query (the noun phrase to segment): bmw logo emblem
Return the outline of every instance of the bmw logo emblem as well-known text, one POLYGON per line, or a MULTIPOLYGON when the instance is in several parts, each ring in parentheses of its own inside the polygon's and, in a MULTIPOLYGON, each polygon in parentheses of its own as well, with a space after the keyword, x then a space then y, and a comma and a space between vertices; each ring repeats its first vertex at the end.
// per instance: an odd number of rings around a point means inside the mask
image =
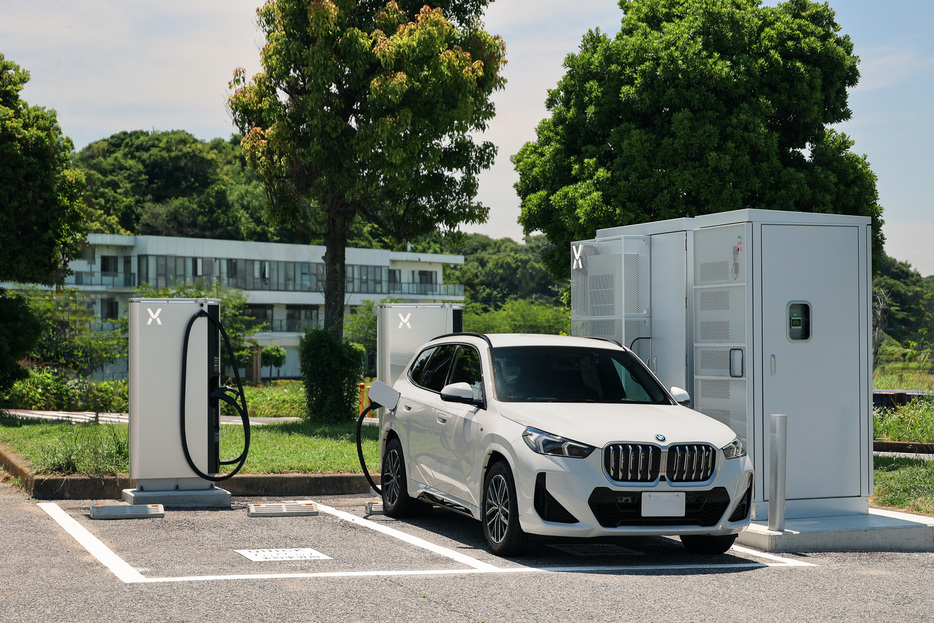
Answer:
POLYGON ((660 434, 656 434, 655 437, 656 440, 660 442, 664 442, 666 441, 666 437, 664 435, 660 434))

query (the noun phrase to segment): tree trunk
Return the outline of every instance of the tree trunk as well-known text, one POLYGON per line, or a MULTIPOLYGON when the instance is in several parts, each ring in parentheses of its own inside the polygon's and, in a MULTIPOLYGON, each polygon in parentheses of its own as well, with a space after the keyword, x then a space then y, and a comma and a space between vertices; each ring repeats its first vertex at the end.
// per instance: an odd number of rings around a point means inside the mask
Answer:
POLYGON ((342 340, 343 334, 343 327, 345 295, 345 290, 347 229, 346 220, 341 216, 333 216, 329 217, 329 225, 328 230, 324 237, 324 243, 326 248, 324 259, 326 273, 324 293, 325 299, 324 329, 334 331, 342 340))

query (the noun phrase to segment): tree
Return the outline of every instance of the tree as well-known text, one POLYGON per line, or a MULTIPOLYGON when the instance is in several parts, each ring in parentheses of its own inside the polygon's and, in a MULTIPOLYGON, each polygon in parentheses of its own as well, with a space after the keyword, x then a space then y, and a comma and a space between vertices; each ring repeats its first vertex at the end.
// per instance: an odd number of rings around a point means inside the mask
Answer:
POLYGON ((77 154, 76 162, 85 172, 87 187, 83 197, 84 208, 93 220, 92 229, 105 233, 124 233, 189 237, 270 241, 277 236, 262 221, 266 201, 259 178, 245 163, 241 151, 239 134, 226 141, 219 138, 206 143, 183 131, 150 132, 139 130, 118 133, 90 144, 77 154))
POLYGON ((759 0, 621 0, 624 15, 619 33, 612 39, 598 30, 586 33, 579 52, 565 58, 565 75, 545 100, 551 115, 538 125, 536 141, 528 143, 511 158, 520 177, 515 187, 521 199, 520 221, 526 232, 542 231, 554 245, 547 263, 560 275, 569 274, 568 249, 572 240, 592 238, 599 228, 748 208, 758 208, 871 216, 875 235, 874 257, 878 262, 882 256, 881 214, 875 182, 866 157, 851 153, 852 140, 828 126, 850 118, 846 90, 856 85, 859 74, 851 40, 840 32, 829 5, 802 0, 790 0, 775 7, 759 6, 759 0))
MULTIPOLYGON (((78 257, 84 237, 84 219, 78 200, 84 179, 69 166, 73 146, 71 140, 62 134, 54 111, 26 104, 18 95, 29 79, 29 74, 0 53, 0 281, 51 284, 63 282, 68 262, 78 257)), ((0 390, 26 374, 18 362, 30 352, 41 331, 38 320, 31 316, 23 298, 0 289, 0 390)))
POLYGON ((0 290, 0 393, 12 386, 16 381, 28 377, 27 371, 19 364, 31 351, 42 330, 39 320, 31 313, 27 302, 21 295, 0 290))
POLYGON ((490 95, 503 86, 504 42, 482 30, 476 18, 490 0, 445 0, 432 10, 418 0, 272 0, 256 11, 267 41, 260 57, 264 70, 248 81, 243 68, 235 71, 229 103, 235 124, 245 135, 242 145, 248 162, 259 172, 271 201, 271 218, 300 230, 306 240, 322 239, 325 247, 325 327, 341 336, 345 295, 345 250, 350 226, 359 218, 401 241, 439 229, 452 229, 462 222, 484 222, 488 209, 475 202, 478 173, 492 164, 496 148, 488 142, 476 143, 474 137, 495 114, 490 95))
POLYGON ((30 287, 24 291, 31 313, 41 324, 41 333, 29 353, 38 363, 69 375, 86 376, 127 356, 127 338, 128 320, 124 317, 111 322, 109 328, 103 325, 99 316, 93 313, 88 300, 74 289, 51 291, 30 287))
POLYGON ((261 349, 261 365, 270 367, 270 380, 272 377, 272 368, 274 367, 278 369, 284 365, 286 360, 287 354, 284 348, 278 345, 270 345, 261 349))
POLYGON ((553 304, 557 302, 558 285, 542 262, 542 236, 526 237, 526 244, 520 244, 509 238, 494 239, 481 234, 467 234, 460 237, 460 242, 449 244, 444 252, 464 255, 466 259, 463 265, 445 270, 445 281, 464 284, 466 300, 490 309, 498 309, 511 298, 530 299, 553 304))
POLYGON ((84 224, 78 201, 83 183, 82 176, 69 166, 74 144, 62 132, 58 124, 55 111, 36 106, 30 106, 19 98, 19 94, 29 79, 29 73, 0 54, 0 207, 0 280, 53 285, 63 281, 68 262, 79 256, 84 236, 84 224))
MULTIPOLYGON (((343 329, 344 338, 348 343, 358 344, 363 347, 365 354, 366 369, 375 369, 376 365, 377 343, 377 329, 378 321, 375 302, 371 300, 363 300, 360 305, 352 309, 351 313, 344 318, 343 329)), ((391 299, 386 299, 382 302, 389 302, 391 299)))
POLYGON ((565 335, 571 334, 570 309, 530 300, 510 299, 498 310, 486 310, 474 304, 467 304, 464 314, 464 330, 484 333, 525 333, 565 335))

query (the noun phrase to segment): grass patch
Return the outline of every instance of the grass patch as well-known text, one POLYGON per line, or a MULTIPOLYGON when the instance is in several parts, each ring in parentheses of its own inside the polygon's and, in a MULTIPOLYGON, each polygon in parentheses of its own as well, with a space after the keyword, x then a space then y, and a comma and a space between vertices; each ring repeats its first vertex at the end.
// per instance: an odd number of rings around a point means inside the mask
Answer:
MULTIPOLYGON (((307 418, 308 411, 304 387, 300 381, 279 381, 258 386, 244 385, 244 392, 250 417, 292 417, 307 418)), ((222 402, 222 412, 226 415, 236 415, 233 409, 222 402)))
MULTIPOLYGON (((30 463, 35 473, 55 474, 128 475, 128 426, 115 424, 73 423, 23 419, 0 415, 0 441, 19 454, 30 463)), ((362 473, 356 451, 356 423, 324 425, 301 421, 251 426, 251 445, 247 460, 241 473, 273 474, 296 473, 362 473)), ((239 455, 243 446, 243 429, 236 425, 224 425, 221 430, 221 459, 231 459, 239 455)), ((377 427, 365 426, 362 444, 365 459, 372 474, 378 473, 377 427)))
POLYGON ((934 398, 924 397, 914 399, 905 405, 889 409, 875 409, 873 416, 873 433, 875 439, 893 441, 929 443, 934 443, 934 398))
POLYGON ((5 416, 0 416, 0 441, 11 448, 29 462, 35 473, 54 474, 80 474, 95 476, 126 474, 128 470, 128 448, 127 429, 126 425, 83 423, 57 423, 39 420, 28 420, 5 416))
POLYGON ((890 389, 934 391, 934 377, 929 373, 927 368, 921 368, 915 364, 905 364, 892 363, 879 365, 873 372, 873 389, 890 389))
POLYGON ((934 460, 876 456, 874 460, 874 494, 871 499, 874 505, 928 515, 934 515, 934 460))

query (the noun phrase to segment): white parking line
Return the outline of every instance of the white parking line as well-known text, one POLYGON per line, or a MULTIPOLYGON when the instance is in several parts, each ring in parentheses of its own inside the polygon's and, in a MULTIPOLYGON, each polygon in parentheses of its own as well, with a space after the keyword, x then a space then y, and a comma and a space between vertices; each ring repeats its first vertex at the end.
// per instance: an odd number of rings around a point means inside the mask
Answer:
POLYGON ((319 510, 359 526, 363 526, 467 565, 467 569, 401 570, 294 573, 244 574, 147 578, 132 567, 55 503, 38 503, 40 507, 83 547, 124 583, 154 583, 278 579, 417 576, 442 575, 541 573, 627 573, 652 571, 745 569, 771 567, 803 567, 816 565, 734 545, 732 551, 762 559, 767 562, 749 562, 728 564, 642 565, 637 566, 607 565, 538 567, 526 566, 502 568, 477 560, 466 555, 343 511, 319 504, 319 510))
POLYGON ((117 555, 79 523, 54 503, 39 503, 38 505, 81 545, 121 580, 126 583, 132 583, 146 581, 145 577, 134 568, 117 555))
POLYGON ((439 546, 419 538, 352 514, 324 505, 318 504, 319 511, 324 512, 353 523, 393 537, 408 543, 454 560, 478 570, 487 571, 498 571, 499 568, 448 548, 439 546))
POLYGON ((796 560, 767 553, 737 545, 733 545, 731 551, 763 559, 775 561, 776 564, 768 566, 791 567, 800 567, 817 566, 809 562, 796 560))

